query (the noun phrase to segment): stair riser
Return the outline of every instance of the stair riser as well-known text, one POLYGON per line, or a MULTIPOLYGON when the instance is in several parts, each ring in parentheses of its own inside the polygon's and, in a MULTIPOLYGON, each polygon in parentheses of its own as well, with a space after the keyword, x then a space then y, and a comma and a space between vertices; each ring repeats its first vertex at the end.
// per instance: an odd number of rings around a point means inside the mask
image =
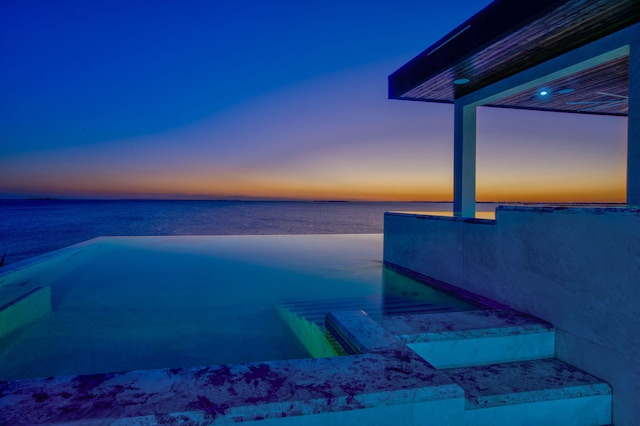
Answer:
POLYGON ((592 396, 512 405, 469 410, 465 410, 465 426, 501 426, 536 425, 557 426, 584 426, 607 425, 611 423, 611 395, 592 396))
POLYGON ((407 345, 436 368, 451 368, 500 363, 548 358, 555 357, 555 331, 544 331, 544 332, 492 337, 474 338, 413 343, 407 345))

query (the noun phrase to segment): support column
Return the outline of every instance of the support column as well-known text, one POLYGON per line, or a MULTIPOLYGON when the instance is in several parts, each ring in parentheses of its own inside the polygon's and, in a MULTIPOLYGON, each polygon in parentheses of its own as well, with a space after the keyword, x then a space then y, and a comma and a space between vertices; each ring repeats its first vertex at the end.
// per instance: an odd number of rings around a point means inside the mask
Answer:
POLYGON ((476 189, 476 109, 475 105, 465 105, 455 101, 454 106, 454 215, 458 216, 475 217, 476 189))
POLYGON ((640 205, 640 37, 636 36, 630 43, 629 62, 629 70, 628 103, 629 107, 628 116, 628 136, 627 159, 627 205, 640 205))

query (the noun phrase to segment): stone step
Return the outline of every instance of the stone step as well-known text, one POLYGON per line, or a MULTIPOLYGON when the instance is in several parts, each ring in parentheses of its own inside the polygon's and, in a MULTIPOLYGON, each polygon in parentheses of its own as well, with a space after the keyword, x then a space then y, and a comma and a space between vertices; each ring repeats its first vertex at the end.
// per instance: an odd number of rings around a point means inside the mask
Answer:
POLYGON ((465 391, 465 425, 489 425, 493 426, 526 424, 537 425, 606 425, 611 423, 611 388, 607 383, 581 370, 555 359, 545 359, 439 370, 465 391))
POLYGON ((448 368, 549 358, 555 357, 555 329, 548 323, 527 315, 511 310, 477 310, 471 311, 423 314, 385 317, 379 320, 380 324, 431 364, 438 368, 448 368))
MULTIPOLYGON (((464 392, 465 399, 462 417, 456 425, 574 425, 579 426, 611 424, 611 388, 607 383, 575 367, 553 358, 542 359, 443 369, 438 369, 438 373, 444 375, 464 392)), ((370 352, 381 353, 397 351, 404 345, 388 329, 372 327, 365 319, 366 314, 353 312, 340 312, 327 315, 326 322, 327 330, 348 353, 353 355, 370 352)), ((494 313, 484 323, 498 323, 509 318, 513 328, 517 325, 525 329, 535 323, 535 319, 513 312, 494 313)), ((397 326, 408 317, 398 317, 393 319, 397 326)), ((446 327, 464 329, 465 322, 461 320, 456 327, 446 327)), ((412 322, 406 321, 404 325, 407 329, 412 322)))

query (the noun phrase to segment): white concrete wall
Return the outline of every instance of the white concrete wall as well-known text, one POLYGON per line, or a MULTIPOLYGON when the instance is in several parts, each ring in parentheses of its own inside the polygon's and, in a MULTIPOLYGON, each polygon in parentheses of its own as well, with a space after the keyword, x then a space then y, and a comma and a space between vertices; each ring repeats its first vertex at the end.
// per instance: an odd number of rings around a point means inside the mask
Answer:
POLYGON ((499 207, 495 222, 453 218, 427 218, 414 215, 386 214, 385 219, 384 257, 386 261, 490 298, 516 309, 551 322, 558 328, 556 356, 609 382, 614 390, 614 423, 636 425, 640 423, 640 209, 600 208, 569 208, 499 207))

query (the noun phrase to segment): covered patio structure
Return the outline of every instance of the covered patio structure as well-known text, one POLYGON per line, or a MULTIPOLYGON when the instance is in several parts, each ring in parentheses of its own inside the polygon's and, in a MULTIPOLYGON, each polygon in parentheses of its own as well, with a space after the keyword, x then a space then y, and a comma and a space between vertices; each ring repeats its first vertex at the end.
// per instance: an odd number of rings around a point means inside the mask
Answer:
POLYGON ((613 423, 635 425, 640 421, 640 332, 637 319, 640 315, 640 152, 640 3, 636 0, 545 0, 521 2, 496 0, 389 76, 389 98, 394 99, 454 104, 454 217, 447 217, 418 213, 389 212, 385 216, 384 260, 387 267, 458 293, 492 300, 552 323, 556 329, 555 357, 608 381, 613 389, 613 423), (479 106, 627 117, 628 128, 626 206, 499 206, 494 220, 475 218, 476 192, 476 111, 479 106))
POLYGON ((640 3, 632 0, 603 0, 581 1, 544 0, 532 2, 513 2, 497 0, 389 76, 389 98, 394 99, 447 103, 453 103, 455 108, 454 141, 454 213, 472 217, 475 211, 476 109, 480 106, 603 115, 628 116, 628 149, 627 204, 640 205, 640 30, 638 24, 640 3))

